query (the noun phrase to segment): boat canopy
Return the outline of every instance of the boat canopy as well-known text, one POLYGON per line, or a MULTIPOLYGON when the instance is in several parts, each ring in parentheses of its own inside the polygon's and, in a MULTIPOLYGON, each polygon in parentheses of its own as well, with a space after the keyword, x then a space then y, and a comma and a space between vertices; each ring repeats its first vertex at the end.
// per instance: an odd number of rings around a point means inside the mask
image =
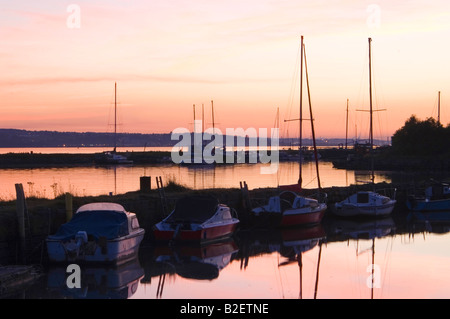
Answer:
POLYGON ((216 197, 211 196, 203 195, 196 195, 184 197, 177 201, 174 211, 169 215, 165 221, 170 223, 189 222, 203 222, 211 218, 216 213, 219 203, 216 197))
POLYGON ((90 210, 86 211, 78 211, 69 222, 62 225, 55 234, 48 237, 49 239, 66 241, 74 238, 78 231, 85 231, 89 237, 93 237, 97 241, 100 237, 104 237, 108 240, 128 235, 128 221, 127 216, 123 211, 105 210, 90 210))

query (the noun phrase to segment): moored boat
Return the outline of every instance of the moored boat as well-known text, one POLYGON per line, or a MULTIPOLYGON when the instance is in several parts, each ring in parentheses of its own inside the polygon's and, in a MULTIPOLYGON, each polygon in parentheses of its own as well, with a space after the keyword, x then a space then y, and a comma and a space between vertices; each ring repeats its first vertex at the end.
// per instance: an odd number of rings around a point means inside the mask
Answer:
POLYGON ((114 203, 101 202, 88 204, 81 206, 76 212, 70 221, 62 225, 55 234, 47 237, 46 241, 48 256, 50 262, 76 262, 121 264, 132 259, 137 256, 139 246, 145 234, 145 230, 139 226, 139 223, 135 213, 127 212, 121 205, 114 203))
POLYGON ((95 161, 97 164, 110 165, 129 165, 133 164, 133 161, 128 159, 129 158, 124 155, 120 154, 115 151, 106 151, 96 156, 95 161))
POLYGON ((406 203, 409 210, 416 211, 450 211, 450 187, 448 183, 438 182, 433 182, 433 184, 426 187, 423 194, 416 195, 412 195, 408 196, 406 203))
POLYGON ((352 217, 359 216, 374 217, 385 216, 391 214, 396 204, 396 200, 372 191, 360 191, 354 194, 353 194, 342 201, 335 203, 332 211, 335 215, 343 217, 352 217))
POLYGON ((267 205, 254 208, 251 212, 252 216, 257 218, 266 225, 271 225, 276 227, 303 226, 315 225, 320 223, 327 208, 325 201, 327 195, 321 192, 321 188, 319 172, 318 156, 316 143, 312 108, 311 103, 305 49, 302 35, 301 39, 300 78, 300 100, 299 121, 300 125, 299 148, 299 178, 297 184, 285 185, 280 186, 281 193, 279 195, 270 197, 267 205), (307 83, 309 102, 310 119, 313 144, 313 156, 315 160, 318 189, 318 199, 301 196, 302 190, 302 164, 304 147, 302 147, 302 125, 303 117, 302 112, 303 60, 305 60, 305 74, 307 83))
MULTIPOLYGON (((358 216, 367 217, 376 217, 385 216, 391 214, 396 204, 395 195, 396 190, 394 188, 394 196, 391 198, 374 191, 360 191, 351 195, 342 201, 336 203, 332 209, 332 212, 338 216, 347 217, 354 217, 358 216)), ((369 135, 369 142, 365 148, 369 152, 371 161, 371 179, 370 184, 374 185, 375 178, 374 171, 374 160, 373 151, 374 147, 373 136, 373 118, 372 91, 371 58, 371 38, 368 39, 369 47, 369 97, 370 107, 369 112, 370 116, 369 135)))
POLYGON ((308 226, 318 224, 320 223, 327 208, 326 203, 321 203, 316 199, 301 196, 291 191, 283 191, 279 195, 270 197, 267 205, 257 207, 251 210, 252 216, 256 219, 265 220, 264 224, 281 227, 300 226, 308 226))
POLYGON ((95 163, 101 165, 126 165, 133 164, 132 160, 128 159, 128 157, 122 154, 117 154, 117 83, 115 83, 115 95, 114 120, 114 149, 111 151, 106 151, 102 153, 96 155, 95 159, 95 163))
POLYGON ((171 241, 197 241, 202 243, 217 240, 231 236, 237 228, 239 221, 234 210, 225 205, 218 202, 216 197, 204 195, 195 195, 191 196, 187 196, 178 200, 172 213, 160 222, 155 225, 153 233, 156 240, 171 241))

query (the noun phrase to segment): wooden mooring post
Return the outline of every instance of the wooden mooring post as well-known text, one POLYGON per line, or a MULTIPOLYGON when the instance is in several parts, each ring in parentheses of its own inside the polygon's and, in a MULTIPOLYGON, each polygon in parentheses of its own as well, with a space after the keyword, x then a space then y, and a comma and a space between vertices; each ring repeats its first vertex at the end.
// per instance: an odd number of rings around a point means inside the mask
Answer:
POLYGON ((20 241, 20 255, 22 263, 26 263, 28 249, 30 248, 31 234, 29 218, 23 186, 22 184, 15 184, 16 194, 16 207, 18 226, 18 230, 20 241))
POLYGON ((146 193, 150 192, 151 188, 151 177, 149 176, 141 176, 140 179, 140 192, 142 192, 146 193))
POLYGON ((248 211, 252 209, 252 207, 249 193, 248 188, 246 181, 242 182, 241 180, 240 185, 240 186, 242 197, 242 204, 245 209, 246 210, 248 211))
POLYGON ((70 221, 73 215, 73 197, 70 193, 66 193, 65 196, 65 202, 66 218, 66 222, 70 221))
POLYGON ((163 216, 167 216, 168 215, 167 200, 165 193, 163 184, 161 176, 157 176, 156 179, 157 184, 157 188, 159 193, 161 204, 163 216))

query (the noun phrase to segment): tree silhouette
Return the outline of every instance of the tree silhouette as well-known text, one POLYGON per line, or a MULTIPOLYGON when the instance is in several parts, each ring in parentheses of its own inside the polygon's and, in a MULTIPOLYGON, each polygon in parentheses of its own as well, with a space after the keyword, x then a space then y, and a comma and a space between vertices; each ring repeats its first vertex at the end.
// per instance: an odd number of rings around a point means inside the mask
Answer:
POLYGON ((433 118, 428 118, 423 121, 418 120, 416 116, 413 115, 406 121, 404 126, 395 132, 392 138, 392 148, 395 153, 401 155, 426 156, 441 155, 450 153, 450 124, 445 128, 433 118))

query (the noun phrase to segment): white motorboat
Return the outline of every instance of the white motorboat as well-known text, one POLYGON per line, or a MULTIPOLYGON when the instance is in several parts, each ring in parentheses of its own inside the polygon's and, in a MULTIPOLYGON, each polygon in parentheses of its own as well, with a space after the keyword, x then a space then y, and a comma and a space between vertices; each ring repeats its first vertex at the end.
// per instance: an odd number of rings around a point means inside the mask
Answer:
POLYGON ((344 217, 363 216, 369 216, 376 217, 389 215, 393 210, 397 200, 391 199, 391 198, 372 191, 360 191, 335 204, 332 211, 336 215, 344 217))
POLYGON ((57 232, 53 235, 48 236, 46 240, 48 255, 50 262, 91 262, 120 264, 124 262, 128 261, 137 256, 139 246, 144 237, 145 230, 139 226, 139 223, 135 213, 127 212, 121 205, 113 203, 102 202, 88 204, 81 206, 76 212, 70 221, 62 225, 57 232))

